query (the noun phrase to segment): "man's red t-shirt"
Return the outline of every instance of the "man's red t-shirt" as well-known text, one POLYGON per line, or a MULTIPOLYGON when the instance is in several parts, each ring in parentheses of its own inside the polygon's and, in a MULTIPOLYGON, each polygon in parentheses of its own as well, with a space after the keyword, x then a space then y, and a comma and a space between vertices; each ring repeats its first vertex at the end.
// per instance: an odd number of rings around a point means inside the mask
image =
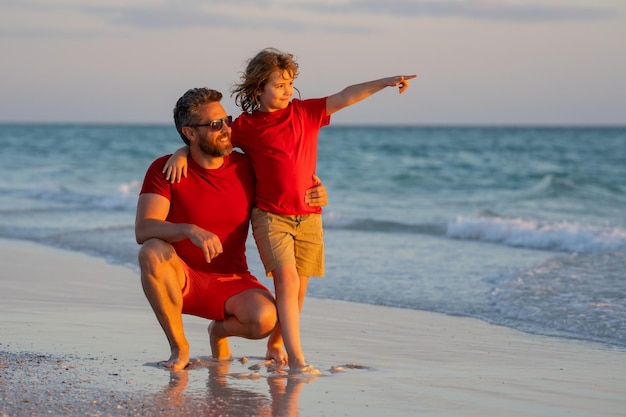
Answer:
POLYGON ((194 224, 219 236, 224 252, 207 264, 201 250, 188 239, 172 243, 178 255, 192 268, 202 271, 220 273, 240 273, 248 271, 245 252, 255 185, 254 173, 249 158, 241 153, 234 152, 224 158, 224 165, 217 169, 204 169, 194 162, 192 158, 188 158, 188 175, 178 183, 171 183, 166 180, 162 170, 169 156, 164 156, 154 161, 147 171, 142 188, 141 193, 156 193, 170 200, 170 210, 166 220, 175 223, 185 223, 194 224))

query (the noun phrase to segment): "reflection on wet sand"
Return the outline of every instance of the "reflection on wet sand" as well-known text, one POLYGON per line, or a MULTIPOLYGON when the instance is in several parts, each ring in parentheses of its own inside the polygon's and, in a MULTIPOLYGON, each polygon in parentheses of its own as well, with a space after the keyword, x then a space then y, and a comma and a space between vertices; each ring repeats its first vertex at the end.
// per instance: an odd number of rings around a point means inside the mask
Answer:
POLYGON ((160 416, 175 415, 183 417, 194 416, 219 416, 228 415, 235 416, 290 417, 299 416, 298 398, 304 384, 317 379, 318 375, 304 375, 290 376, 280 370, 269 368, 267 373, 251 372, 231 373, 232 361, 195 360, 187 369, 179 371, 170 371, 170 380, 163 392, 156 396, 155 404, 160 411, 160 416), (208 368, 208 377, 205 391, 201 392, 190 385, 190 375, 208 368), (250 389, 246 389, 243 379, 254 385, 250 389), (263 379, 267 384, 267 395, 262 387, 263 379))

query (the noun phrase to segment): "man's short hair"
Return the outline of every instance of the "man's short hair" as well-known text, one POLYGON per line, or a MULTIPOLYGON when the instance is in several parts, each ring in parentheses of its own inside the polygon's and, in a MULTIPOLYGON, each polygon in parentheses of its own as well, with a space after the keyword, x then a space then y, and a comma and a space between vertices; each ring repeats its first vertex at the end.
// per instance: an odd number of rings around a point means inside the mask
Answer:
POLYGON ((215 102, 220 102, 222 98, 222 93, 215 90, 203 87, 204 88, 197 88, 189 89, 183 96, 179 98, 173 111, 174 120, 177 131, 187 146, 191 143, 182 131, 182 127, 201 122, 200 117, 199 108, 203 105, 215 102))

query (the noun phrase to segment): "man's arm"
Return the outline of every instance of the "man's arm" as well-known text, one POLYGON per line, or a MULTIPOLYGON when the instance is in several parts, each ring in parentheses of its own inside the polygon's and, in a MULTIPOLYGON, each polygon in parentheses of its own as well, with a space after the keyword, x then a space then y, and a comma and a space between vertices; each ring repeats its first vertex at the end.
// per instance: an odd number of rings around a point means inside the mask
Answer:
POLYGON ((319 178, 315 174, 313 178, 316 185, 307 190, 305 194, 305 202, 309 205, 313 207, 320 206, 324 206, 328 204, 327 192, 326 188, 319 178))
POLYGON ((399 87, 399 93, 401 94, 408 88, 409 84, 408 80, 416 78, 418 75, 403 75, 399 76, 389 77, 353 85, 347 87, 340 92, 327 97, 326 108, 327 115, 331 115, 336 112, 344 108, 363 100, 368 97, 387 87, 399 87))
POLYGON ((221 242, 218 236, 195 225, 184 223, 173 223, 166 221, 170 206, 170 201, 166 198, 158 194, 152 193, 146 193, 140 195, 137 206, 137 211, 135 225, 135 232, 137 243, 142 244, 146 241, 153 238, 160 239, 171 243, 183 240, 189 238, 194 244, 202 249, 207 262, 219 255, 223 250, 221 242))

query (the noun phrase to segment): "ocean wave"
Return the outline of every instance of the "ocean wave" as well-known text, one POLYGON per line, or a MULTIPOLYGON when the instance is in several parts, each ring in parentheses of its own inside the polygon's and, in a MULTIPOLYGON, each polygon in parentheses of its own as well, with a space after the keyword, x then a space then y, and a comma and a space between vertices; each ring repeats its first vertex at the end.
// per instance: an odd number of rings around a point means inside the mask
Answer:
POLYGON ((60 230, 51 227, 43 228, 21 227, 0 226, 0 237, 6 239, 14 239, 30 241, 49 246, 78 252, 106 259, 109 263, 123 265, 137 271, 136 255, 138 247, 134 234, 134 225, 114 225, 103 227, 96 227, 71 230, 66 229, 60 230))
POLYGON ((611 252, 626 249, 626 229, 608 226, 604 227, 585 225, 574 222, 562 221, 542 221, 519 218, 502 218, 492 214, 469 218, 460 216, 448 223, 445 235, 450 238, 464 240, 474 240, 501 244, 514 247, 577 253, 592 253, 611 252))
POLYGON ((519 329, 543 334, 579 338, 626 346, 626 306, 623 301, 626 283, 623 278, 623 269, 626 262, 626 250, 610 253, 602 253, 570 254, 557 257, 496 280, 490 298, 497 314, 490 317, 490 321, 519 329))
POLYGON ((519 218, 505 218, 489 211, 480 211, 476 217, 467 217, 459 216, 445 224, 428 223, 416 224, 368 218, 362 219, 345 219, 329 215, 324 218, 324 228, 368 232, 421 234, 431 236, 440 236, 452 239, 480 241, 514 247, 572 253, 599 253, 612 252, 626 249, 626 229, 619 227, 585 225, 576 222, 560 221, 543 221, 519 218))
POLYGON ((527 188, 521 189, 518 193, 519 199, 545 199, 564 198, 594 200, 595 202, 602 201, 612 204, 622 204, 626 201, 624 198, 624 192, 626 189, 622 184, 617 184, 600 176, 594 177, 588 175, 581 177, 567 176, 563 174, 547 174, 542 177, 534 184, 527 188))
POLYGON ((54 183, 49 183, 43 184, 28 190, 5 190, 5 193, 10 193, 17 197, 39 202, 40 203, 51 203, 55 205, 61 204, 73 207, 78 207, 83 210, 110 210, 133 211, 135 210, 141 184, 137 181, 119 184, 116 189, 107 193, 102 190, 97 190, 95 194, 85 190, 78 191, 67 186, 54 183))
POLYGON ((324 227, 328 229, 338 229, 368 232, 395 233, 400 233, 421 234, 435 236, 441 236, 445 234, 446 230, 445 225, 432 224, 409 224, 395 221, 371 219, 372 218, 345 220, 327 214, 324 218, 324 227))

